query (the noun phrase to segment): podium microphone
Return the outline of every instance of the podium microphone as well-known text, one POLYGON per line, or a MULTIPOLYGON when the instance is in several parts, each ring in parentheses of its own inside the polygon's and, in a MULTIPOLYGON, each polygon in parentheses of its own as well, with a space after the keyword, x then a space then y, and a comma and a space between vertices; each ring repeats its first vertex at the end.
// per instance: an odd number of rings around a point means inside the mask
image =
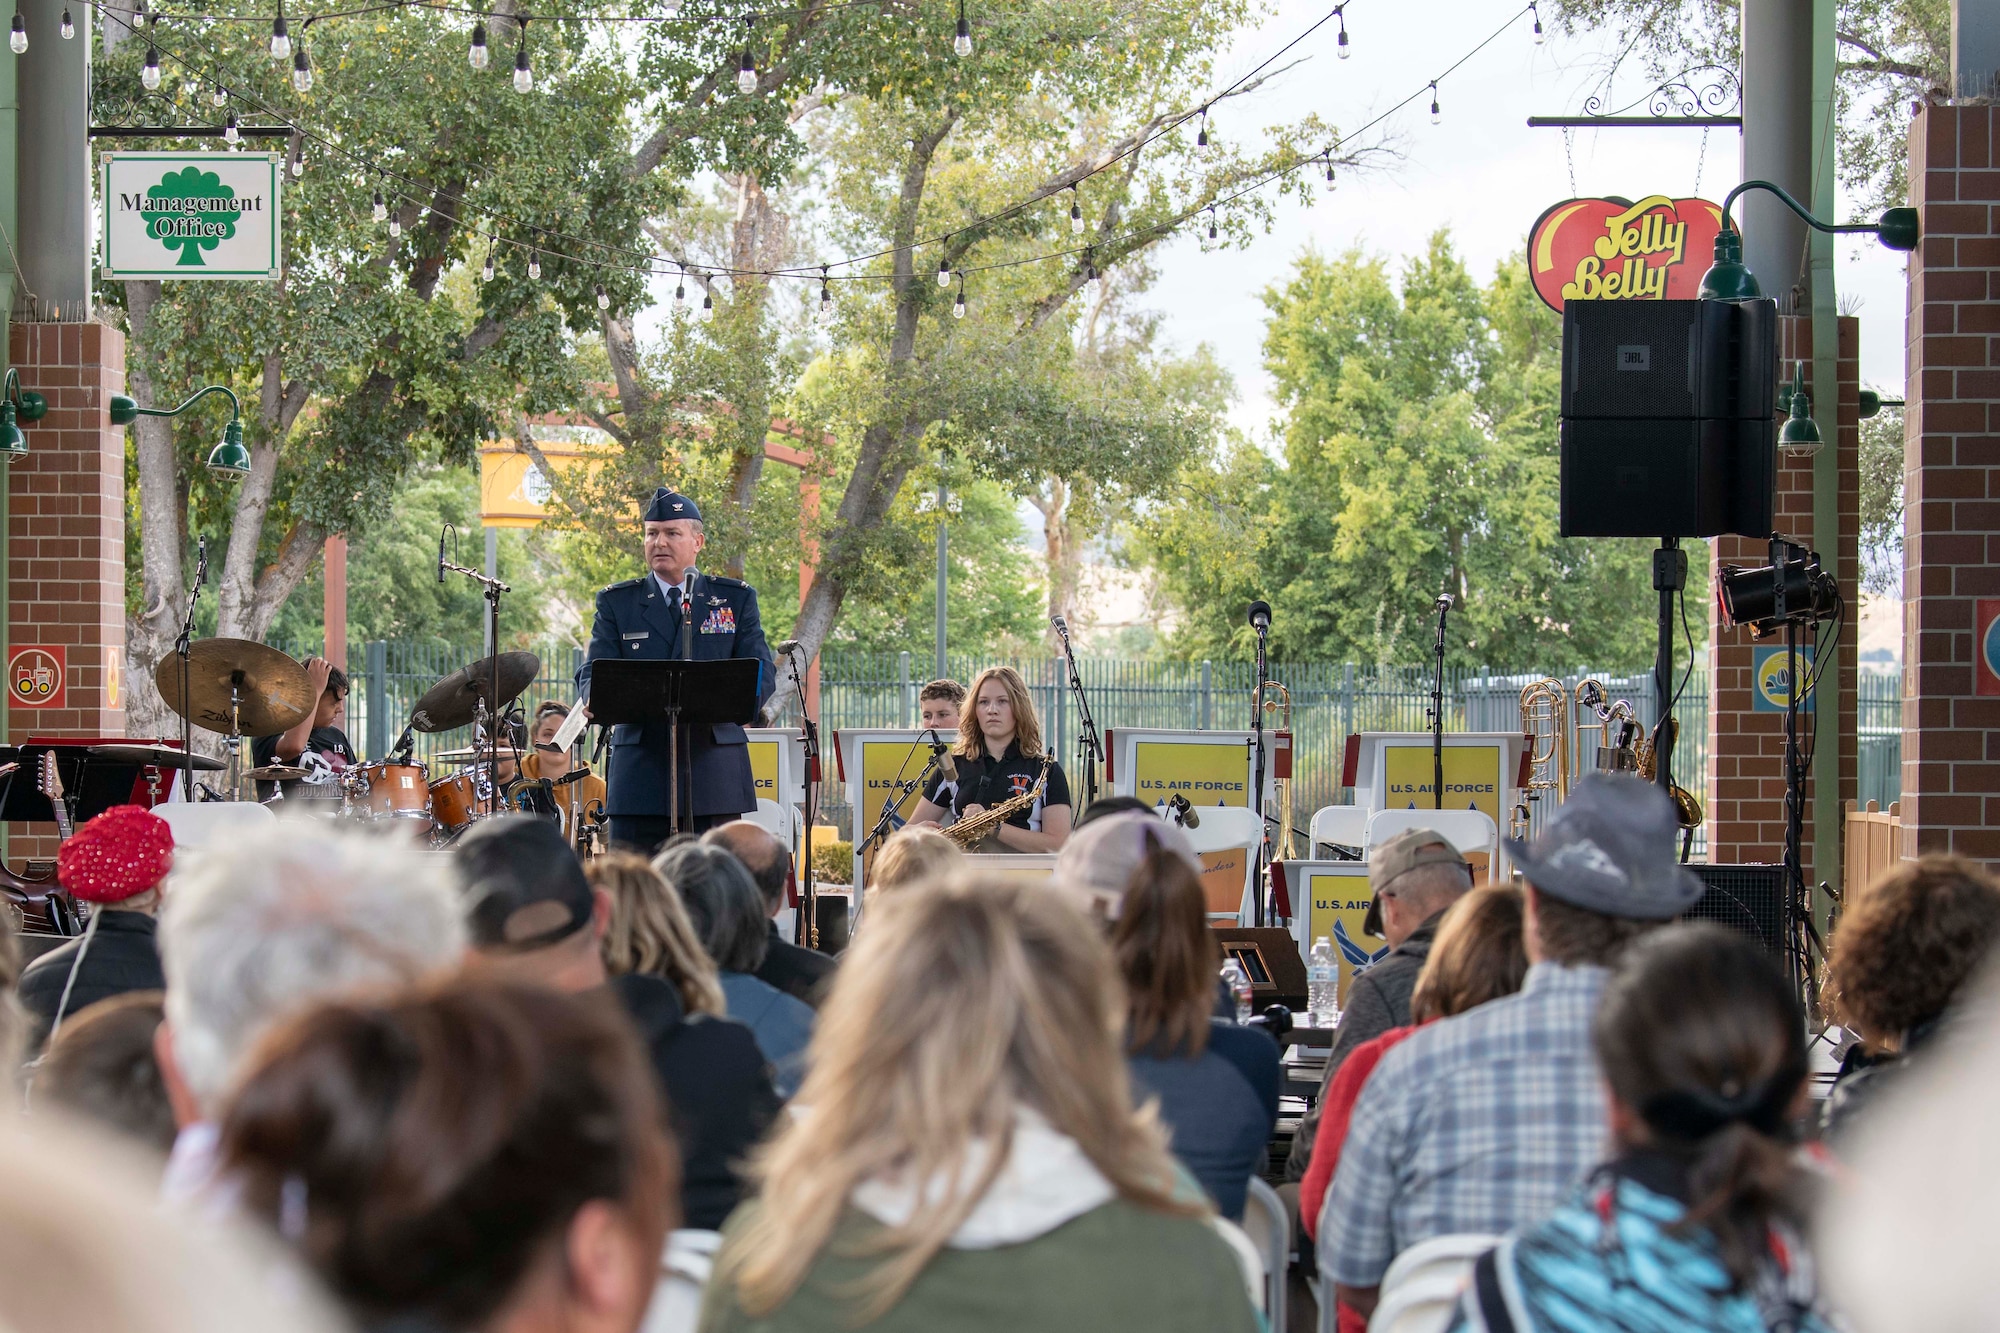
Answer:
POLYGON ((930 743, 934 759, 939 770, 946 781, 955 783, 958 777, 954 759, 949 750, 949 746, 940 736, 935 728, 927 728, 926 732, 931 738, 930 743))
POLYGON ((1200 818, 1193 804, 1184 794, 1175 793, 1168 800, 1169 809, 1184 829, 1197 829, 1200 824, 1200 818))
POLYGON ((1434 605, 1434 609, 1442 613, 1447 612, 1455 607, 1455 599, 1453 595, 1447 592, 1440 594, 1434 605))

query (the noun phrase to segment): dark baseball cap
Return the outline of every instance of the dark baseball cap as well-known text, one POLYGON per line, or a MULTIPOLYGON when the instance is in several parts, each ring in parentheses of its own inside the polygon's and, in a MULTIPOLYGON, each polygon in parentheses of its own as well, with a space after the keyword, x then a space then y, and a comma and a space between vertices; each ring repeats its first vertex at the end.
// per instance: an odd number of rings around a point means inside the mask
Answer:
POLYGON ((464 895, 466 920, 473 945, 484 950, 525 952, 560 942, 590 924, 596 900, 579 861, 554 822, 519 814, 481 821, 456 844, 455 867, 464 895))
POLYGON ((1531 844, 1518 839, 1508 840, 1508 853, 1525 878, 1539 893, 1606 916, 1643 920, 1669 920, 1689 910, 1703 894, 1702 882, 1677 861, 1675 845, 1678 829, 1673 803, 1658 786, 1629 775, 1592 773, 1576 785, 1531 844))

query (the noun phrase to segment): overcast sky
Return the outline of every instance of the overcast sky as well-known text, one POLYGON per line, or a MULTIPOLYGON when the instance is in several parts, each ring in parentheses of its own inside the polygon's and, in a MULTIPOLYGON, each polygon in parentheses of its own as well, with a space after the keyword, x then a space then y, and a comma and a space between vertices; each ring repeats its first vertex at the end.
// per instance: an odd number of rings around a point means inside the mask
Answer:
MULTIPOLYGON (((1160 277, 1145 301, 1164 314, 1164 335, 1183 349, 1206 341, 1235 376, 1239 395, 1233 419, 1257 438, 1266 436, 1273 408, 1260 353, 1264 311, 1257 292, 1280 280, 1308 247, 1335 254, 1355 245, 1396 258, 1420 252, 1429 233, 1444 225, 1477 277, 1488 278, 1499 261, 1522 246, 1528 229, 1546 205, 1573 195, 1699 195, 1716 201, 1740 179, 1740 135, 1729 129, 1700 129, 1576 131, 1568 155, 1562 130, 1527 128, 1530 114, 1575 114, 1603 68, 1604 36, 1565 38, 1553 33, 1537 48, 1526 17, 1439 85, 1442 124, 1430 125, 1426 95, 1385 125, 1403 155, 1401 162, 1371 176, 1344 175, 1339 189, 1311 206, 1282 202, 1273 229, 1245 249, 1203 254, 1194 238, 1176 241, 1157 256, 1160 277)), ((1252 95, 1229 103, 1228 121, 1235 125, 1279 124, 1313 110, 1342 129, 1358 126, 1435 77, 1499 26, 1511 6, 1483 0, 1351 0, 1346 12, 1353 56, 1340 62, 1331 25, 1299 48, 1307 61, 1252 95)), ((1903 380, 1903 256, 1843 238, 1838 245, 1837 282, 1845 309, 1862 317, 1863 383, 1900 393, 1903 380)), ((1323 15, 1331 5, 1281 0, 1271 18, 1243 33, 1218 70, 1219 85, 1252 68, 1323 15)), ((1650 86, 1634 78, 1620 84, 1615 106, 1643 95, 1650 86)))

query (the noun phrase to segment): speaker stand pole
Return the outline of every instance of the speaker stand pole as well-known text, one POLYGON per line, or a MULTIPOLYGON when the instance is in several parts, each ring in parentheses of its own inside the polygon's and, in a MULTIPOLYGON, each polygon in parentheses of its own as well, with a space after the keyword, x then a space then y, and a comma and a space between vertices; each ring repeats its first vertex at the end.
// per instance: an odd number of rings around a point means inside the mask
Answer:
POLYGON ((1654 674, 1656 721, 1651 740, 1655 759, 1655 782, 1664 790, 1672 790, 1672 765, 1673 649, 1675 600, 1685 586, 1688 561, 1677 537, 1663 537, 1661 546, 1654 552, 1652 584, 1658 595, 1658 633, 1654 674))

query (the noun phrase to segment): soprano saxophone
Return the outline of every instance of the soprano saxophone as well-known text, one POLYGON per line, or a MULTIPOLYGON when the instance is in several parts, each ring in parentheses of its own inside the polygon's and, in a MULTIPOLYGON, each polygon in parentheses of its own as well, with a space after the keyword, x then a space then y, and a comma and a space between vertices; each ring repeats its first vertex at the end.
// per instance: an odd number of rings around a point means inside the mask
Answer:
POLYGON ((1012 815, 1030 807, 1044 789, 1052 759, 1045 757, 1035 782, 1027 789, 992 806, 969 818, 962 818, 941 832, 965 851, 995 850, 1002 851, 1012 850, 997 844, 989 848, 981 848, 1012 815))

